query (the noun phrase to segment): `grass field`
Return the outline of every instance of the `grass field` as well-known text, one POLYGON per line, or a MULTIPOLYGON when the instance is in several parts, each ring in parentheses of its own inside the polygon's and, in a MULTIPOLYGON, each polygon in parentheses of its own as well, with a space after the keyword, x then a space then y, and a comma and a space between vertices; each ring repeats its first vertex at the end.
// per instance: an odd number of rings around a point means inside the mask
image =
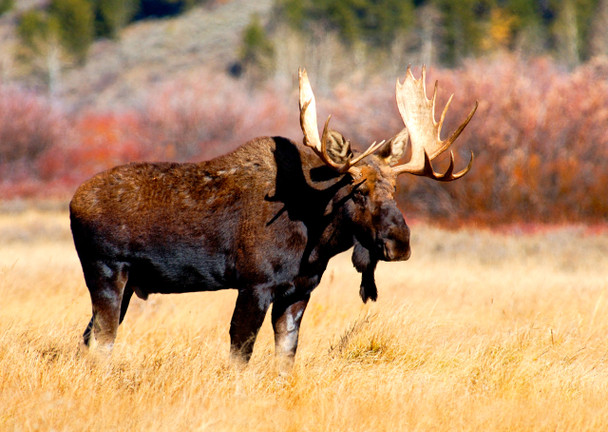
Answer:
POLYGON ((381 264, 376 272, 380 296, 376 304, 363 305, 358 296, 359 276, 352 267, 349 254, 335 257, 313 296, 302 325, 299 351, 292 375, 280 378, 273 364, 273 338, 269 322, 264 323, 250 366, 242 369, 230 365, 228 328, 236 293, 232 291, 151 297, 147 302, 134 298, 109 361, 78 352, 79 339, 90 317, 90 302, 70 236, 67 213, 57 210, 24 210, 0 213, 0 431, 493 431, 608 431, 608 231, 574 226, 524 233, 511 229, 507 235, 472 229, 447 231, 420 224, 412 224, 413 257, 406 263, 381 264))

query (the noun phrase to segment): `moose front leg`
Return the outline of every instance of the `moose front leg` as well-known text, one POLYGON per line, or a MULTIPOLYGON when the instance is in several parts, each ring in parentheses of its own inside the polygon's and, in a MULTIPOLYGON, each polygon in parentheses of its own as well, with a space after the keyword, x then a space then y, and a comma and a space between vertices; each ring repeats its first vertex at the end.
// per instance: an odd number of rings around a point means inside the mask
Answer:
POLYGON ((231 357, 234 361, 247 363, 251 357, 255 341, 268 309, 272 300, 272 296, 268 290, 262 289, 241 289, 238 295, 235 308, 231 322, 230 330, 231 344, 231 357))
POLYGON ((283 373, 288 372, 293 365, 298 343, 299 330, 302 318, 310 297, 308 293, 307 295, 296 297, 277 298, 274 302, 272 312, 272 321, 275 337, 275 352, 278 362, 279 370, 283 373))

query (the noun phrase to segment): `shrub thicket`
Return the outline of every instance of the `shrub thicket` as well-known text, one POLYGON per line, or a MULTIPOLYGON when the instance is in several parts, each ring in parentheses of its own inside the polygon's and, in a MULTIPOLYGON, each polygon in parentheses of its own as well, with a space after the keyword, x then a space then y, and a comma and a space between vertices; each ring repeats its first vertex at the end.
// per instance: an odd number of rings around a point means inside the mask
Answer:
MULTIPOLYGON (((598 59, 580 67, 571 73, 565 72, 547 58, 525 61, 513 56, 501 56, 491 60, 472 60, 456 70, 430 69, 427 79, 428 90, 430 95, 432 81, 439 80, 437 117, 451 92, 455 95, 446 119, 443 137, 456 128, 477 100, 480 106, 475 116, 455 146, 460 166, 464 166, 472 149, 476 157, 472 171, 463 180, 445 185, 414 178, 402 179, 400 198, 403 208, 435 217, 446 215, 461 218, 479 218, 485 221, 527 220, 550 221, 580 219, 608 220, 608 201, 604 192, 608 179, 608 128, 608 60, 598 59)), ((340 129, 353 130, 355 138, 365 143, 387 138, 402 127, 395 105, 392 85, 379 88, 368 88, 360 93, 347 89, 337 93, 332 111, 336 120, 340 119, 340 129)))
MULTIPOLYGON (((472 170, 463 180, 448 184, 403 175, 397 197, 404 212, 449 220, 479 220, 485 223, 516 221, 608 221, 608 211, 605 188, 608 183, 608 97, 608 62, 597 59, 568 74, 546 58, 526 62, 511 55, 491 60, 474 60, 455 70, 429 69, 427 81, 429 93, 434 79, 440 80, 437 107, 443 107, 450 93, 456 93, 444 125, 444 137, 465 118, 476 99, 480 109, 455 145, 458 169, 464 166, 472 149, 476 157, 472 170)), ((0 90, 0 164, 2 197, 22 193, 23 173, 39 182, 29 193, 45 195, 40 185, 63 184, 66 197, 80 181, 100 170, 124 162, 148 159, 197 160, 210 158, 226 152, 254 137, 264 135, 284 135, 297 141, 301 139, 294 91, 282 89, 249 91, 244 83, 219 76, 209 75, 186 81, 182 80, 153 91, 142 109, 129 112, 62 114, 40 99, 12 90, 0 90), (19 171, 10 167, 34 167, 19 171)), ((319 116, 333 113, 332 126, 362 146, 375 140, 388 139, 404 127, 395 104, 393 83, 372 80, 363 88, 354 83, 343 83, 328 96, 318 95, 319 116)), ((436 161, 437 169, 445 168, 446 157, 436 161)))
MULTIPOLYGON (((0 179, 6 183, 13 185, 28 179, 41 179, 40 162, 48 152, 60 149, 68 126, 65 116, 44 99, 29 93, 12 88, 0 87, 0 179)), ((56 175, 52 172, 51 177, 56 175)))

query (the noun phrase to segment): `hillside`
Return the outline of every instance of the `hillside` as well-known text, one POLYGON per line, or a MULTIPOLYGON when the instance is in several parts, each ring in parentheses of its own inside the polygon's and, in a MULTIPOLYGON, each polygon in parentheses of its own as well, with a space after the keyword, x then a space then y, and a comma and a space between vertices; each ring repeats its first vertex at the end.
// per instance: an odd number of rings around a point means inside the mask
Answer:
POLYGON ((406 64, 424 64, 450 68, 459 67, 472 58, 493 57, 509 51, 524 58, 550 56, 563 68, 571 70, 595 58, 608 55, 608 41, 605 30, 608 25, 608 0, 583 0, 576 2, 548 2, 537 0, 526 2, 525 8, 519 0, 499 2, 472 1, 476 7, 463 7, 441 0, 422 2, 402 2, 398 0, 336 0, 332 2, 300 2, 296 0, 208 0, 184 13, 170 18, 136 21, 123 29, 116 40, 98 40, 86 51, 92 35, 86 31, 95 26, 97 36, 104 34, 97 19, 79 28, 72 23, 89 21, 54 17, 62 28, 49 37, 47 20, 53 11, 52 0, 19 0, 11 12, 0 16, 0 83, 10 82, 52 94, 71 106, 115 109, 117 105, 137 105, 143 93, 157 93, 156 84, 187 76, 200 77, 203 70, 222 76, 238 59, 245 31, 255 15, 259 18, 258 34, 249 39, 246 64, 248 83, 256 85, 271 73, 276 84, 289 84, 297 67, 304 64, 316 79, 318 89, 326 94, 347 81, 368 81, 373 77, 392 78, 402 73, 406 64), (44 18, 24 18, 27 46, 31 51, 25 62, 18 60, 15 29, 20 16, 30 8, 38 8, 44 18), (85 66, 66 67, 71 58, 85 66), (73 42, 86 47, 76 53, 73 42), (35 33, 39 40, 32 44, 35 33))
MULTIPOLYGON (((169 80, 173 77, 187 75, 196 75, 200 69, 224 70, 236 60, 242 32, 255 13, 263 19, 268 16, 273 4, 273 0, 233 0, 213 2, 211 6, 195 8, 177 17, 136 22, 123 30, 118 40, 100 40, 94 43, 84 66, 65 70, 60 80, 58 96, 70 105, 108 108, 119 103, 133 104, 142 90, 153 84, 169 80)), ((0 46, 5 54, 0 61, 1 74, 4 81, 22 81, 18 67, 8 59, 7 53, 14 48, 16 13, 12 13, 0 20, 0 46)), ((18 11, 26 5, 19 4, 18 11)))

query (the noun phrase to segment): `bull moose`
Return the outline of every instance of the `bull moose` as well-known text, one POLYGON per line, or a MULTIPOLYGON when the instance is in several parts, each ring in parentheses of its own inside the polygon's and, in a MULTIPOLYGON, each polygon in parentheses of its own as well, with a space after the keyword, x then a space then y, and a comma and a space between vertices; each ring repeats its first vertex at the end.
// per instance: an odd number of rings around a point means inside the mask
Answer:
POLYGON ((92 302, 92 317, 83 335, 83 342, 88 347, 93 334, 100 348, 111 349, 133 293, 145 300, 151 293, 179 293, 237 288, 238 294, 230 326, 231 357, 248 362, 257 334, 271 303, 276 355, 288 368, 294 361, 300 324, 312 291, 319 283, 330 258, 353 247, 352 262, 362 277, 360 292, 363 301, 377 299, 374 272, 377 262, 407 260, 410 256, 409 229, 394 199, 397 176, 405 172, 439 181, 453 181, 465 175, 471 168, 473 157, 462 171, 454 173, 454 155, 445 173, 436 173, 430 162, 450 147, 471 119, 477 108, 477 102, 460 126, 445 140, 441 140, 441 129, 451 97, 437 122, 434 113, 437 83, 430 100, 426 96, 424 67, 421 78, 415 79, 408 66, 404 82, 396 81, 396 100, 405 128, 390 140, 372 144, 366 151, 357 154, 342 134, 328 128, 329 117, 319 137, 315 100, 306 71, 299 69, 299 103, 303 145, 282 137, 257 137, 226 155, 201 163, 134 163, 116 167, 95 175, 79 187, 70 203, 71 230, 92 302), (406 164, 398 164, 409 141, 412 157, 406 164))

